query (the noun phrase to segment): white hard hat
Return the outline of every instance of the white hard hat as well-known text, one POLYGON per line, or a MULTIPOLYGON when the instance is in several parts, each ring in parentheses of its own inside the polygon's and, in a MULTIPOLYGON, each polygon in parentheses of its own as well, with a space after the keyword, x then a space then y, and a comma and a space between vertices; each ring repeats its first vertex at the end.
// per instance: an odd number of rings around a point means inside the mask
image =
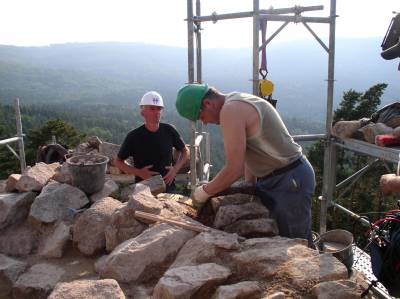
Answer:
POLYGON ((142 98, 139 105, 141 106, 148 105, 155 106, 164 107, 163 100, 162 96, 157 92, 155 91, 150 91, 146 93, 145 93, 142 98))

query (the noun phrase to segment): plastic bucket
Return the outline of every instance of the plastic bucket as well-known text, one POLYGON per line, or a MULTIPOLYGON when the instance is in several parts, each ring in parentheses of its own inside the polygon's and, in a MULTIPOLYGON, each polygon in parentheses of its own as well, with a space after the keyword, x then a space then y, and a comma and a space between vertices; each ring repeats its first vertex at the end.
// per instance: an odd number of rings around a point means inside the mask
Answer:
POLYGON ((352 234, 349 231, 337 229, 335 230, 328 231, 320 235, 320 239, 317 243, 317 246, 322 253, 331 253, 337 258, 346 266, 350 271, 353 264, 353 245, 354 239, 352 234))
POLYGON ((108 157, 100 155, 94 154, 96 155, 79 155, 73 156, 67 159, 67 163, 71 173, 72 177, 72 181, 73 185, 77 187, 83 191, 87 194, 91 194, 95 193, 99 191, 103 188, 105 181, 105 177, 106 167, 109 160, 108 157))

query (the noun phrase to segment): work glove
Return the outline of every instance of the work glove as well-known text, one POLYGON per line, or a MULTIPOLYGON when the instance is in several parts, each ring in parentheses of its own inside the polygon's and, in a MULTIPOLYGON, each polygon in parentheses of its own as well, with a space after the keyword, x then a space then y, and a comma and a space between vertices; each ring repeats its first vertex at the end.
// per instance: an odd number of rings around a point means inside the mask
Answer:
POLYGON ((206 203, 210 196, 204 189, 204 188, 202 187, 206 185, 201 185, 197 187, 196 188, 193 193, 192 198, 192 202, 194 207, 198 209, 199 209, 206 203))

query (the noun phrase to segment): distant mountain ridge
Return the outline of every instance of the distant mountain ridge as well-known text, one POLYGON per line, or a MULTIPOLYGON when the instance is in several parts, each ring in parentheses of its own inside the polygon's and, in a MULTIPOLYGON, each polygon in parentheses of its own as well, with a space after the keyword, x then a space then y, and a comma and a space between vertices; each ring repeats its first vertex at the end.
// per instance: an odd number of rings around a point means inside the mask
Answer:
MULTIPOLYGON (((0 102, 8 102, 16 97, 20 97, 23 103, 45 102, 108 103, 127 105, 137 102, 145 91, 153 89, 162 93, 169 108, 173 109, 177 89, 187 81, 187 49, 134 43, 114 43, 61 44, 44 47, 28 47, 0 46, 0 102)), ((281 43, 273 43, 267 48, 269 77, 275 84, 274 96, 278 101, 278 109, 288 117, 309 118, 320 121, 325 119, 326 100, 327 54, 315 40, 281 43)), ((379 56, 381 39, 371 38, 369 39, 337 39, 335 63, 336 72, 335 103, 337 104, 343 92, 351 88, 362 92, 375 84, 384 82, 390 84, 383 98, 384 104, 400 98, 400 74, 397 70, 397 61, 385 61, 379 56)), ((203 54, 203 80, 225 92, 236 91, 251 92, 251 49, 204 49, 203 54)))

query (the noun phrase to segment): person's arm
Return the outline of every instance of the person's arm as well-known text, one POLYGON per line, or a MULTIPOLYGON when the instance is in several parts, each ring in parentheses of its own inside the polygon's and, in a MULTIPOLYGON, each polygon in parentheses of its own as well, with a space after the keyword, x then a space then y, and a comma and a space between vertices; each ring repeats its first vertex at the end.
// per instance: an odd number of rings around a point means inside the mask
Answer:
POLYGON ((188 159, 188 150, 186 146, 184 146, 182 150, 178 151, 179 155, 176 162, 174 166, 168 166, 169 169, 168 172, 163 178, 166 184, 169 185, 172 183, 176 176, 176 175, 188 159))
POLYGON ((212 181, 202 187, 208 195, 212 195, 224 190, 229 187, 239 178, 243 175, 244 171, 246 144, 246 118, 244 117, 242 109, 237 109, 242 106, 241 103, 235 102, 225 104, 220 113, 220 124, 224 141, 225 157, 226 161, 225 165, 212 181))
POLYGON ((125 161, 117 157, 118 158, 113 159, 113 165, 117 167, 123 172, 127 174, 129 174, 137 176, 143 179, 147 179, 154 175, 159 174, 158 172, 150 170, 150 168, 154 165, 149 165, 142 168, 136 168, 127 164, 125 161))

